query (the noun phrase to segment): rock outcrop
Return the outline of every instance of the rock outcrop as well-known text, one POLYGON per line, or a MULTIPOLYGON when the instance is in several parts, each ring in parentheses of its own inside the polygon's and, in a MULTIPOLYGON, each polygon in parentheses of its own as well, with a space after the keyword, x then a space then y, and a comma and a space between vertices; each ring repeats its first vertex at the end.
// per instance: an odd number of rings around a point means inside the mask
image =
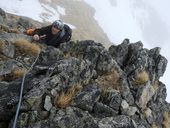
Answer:
POLYGON ((107 50, 102 44, 92 40, 76 41, 72 41, 61 44, 59 48, 56 48, 33 42, 29 36, 23 34, 25 28, 33 26, 37 23, 26 18, 14 16, 7 14, 2 10, 0 10, 0 65, 0 128, 12 127, 19 97, 19 93, 23 75, 27 74, 24 83, 24 92, 19 115, 17 122, 17 128, 85 128, 83 127, 92 128, 169 128, 169 103, 166 102, 166 87, 159 79, 165 72, 167 64, 167 59, 160 54, 160 48, 147 49, 143 47, 142 42, 131 43, 127 38, 119 45, 113 45, 107 50), (37 58, 38 58, 32 70, 28 70, 37 58))

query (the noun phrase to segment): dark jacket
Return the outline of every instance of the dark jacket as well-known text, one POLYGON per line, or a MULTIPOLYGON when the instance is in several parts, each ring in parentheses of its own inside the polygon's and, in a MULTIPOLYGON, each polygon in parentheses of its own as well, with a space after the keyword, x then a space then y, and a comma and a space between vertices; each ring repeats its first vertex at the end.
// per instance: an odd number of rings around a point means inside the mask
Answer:
POLYGON ((39 36, 46 35, 45 38, 45 42, 47 45, 51 45, 57 47, 62 43, 70 40, 71 37, 70 36, 68 40, 68 36, 66 32, 66 25, 68 28, 68 25, 64 24, 64 26, 62 30, 58 33, 55 35, 53 35, 51 31, 52 27, 52 25, 51 25, 37 29, 35 29, 35 32, 34 30, 33 35, 38 34, 39 36))

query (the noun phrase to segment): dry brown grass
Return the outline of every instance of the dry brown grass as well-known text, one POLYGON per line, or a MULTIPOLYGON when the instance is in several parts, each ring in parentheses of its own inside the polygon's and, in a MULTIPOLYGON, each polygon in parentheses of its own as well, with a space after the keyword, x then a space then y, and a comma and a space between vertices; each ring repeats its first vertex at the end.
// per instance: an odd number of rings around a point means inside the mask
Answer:
POLYGON ((1 80, 8 81, 12 81, 17 79, 23 76, 24 74, 24 72, 25 74, 27 70, 24 68, 14 68, 11 72, 11 73, 4 76, 3 75, 3 79, 1 80))
POLYGON ((59 95, 55 97, 54 101, 54 105, 57 107, 61 108, 65 108, 70 105, 70 104, 72 100, 72 99, 75 95, 82 87, 80 84, 76 84, 78 85, 73 86, 70 88, 65 92, 62 91, 59 95))
POLYGON ((71 57, 70 53, 66 53, 64 56, 65 59, 67 59, 71 57))
POLYGON ((158 128, 156 125, 155 121, 153 124, 152 122, 151 128, 158 128))
POLYGON ((155 94, 157 92, 159 88, 158 81, 155 81, 152 85, 154 89, 155 94))
POLYGON ((148 108, 144 110, 143 113, 144 117, 147 118, 151 115, 152 111, 148 108))
POLYGON ((4 25, 1 24, 0 27, 1 32, 8 32, 9 30, 8 26, 4 25))
POLYGON ((3 47, 3 43, 0 39, 0 53, 2 51, 3 47))
POLYGON ((19 30, 16 28, 9 28, 8 26, 1 24, 0 26, 0 30, 1 32, 14 33, 19 33, 19 30))
POLYGON ((11 79, 16 79, 22 76, 26 73, 27 70, 24 68, 14 68, 11 73, 11 79))
POLYGON ((19 33, 19 30, 16 28, 11 28, 13 29, 9 29, 8 32, 9 33, 19 33))
POLYGON ((119 76, 120 77, 118 73, 116 73, 118 72, 114 70, 111 72, 98 77, 96 80, 96 84, 97 82, 102 91, 102 94, 106 94, 104 93, 109 89, 114 88, 112 89, 120 90, 121 88, 119 80, 119 76))
POLYGON ((18 50, 22 53, 24 53, 36 56, 40 53, 41 49, 38 45, 34 43, 30 43, 30 42, 24 39, 20 39, 13 41, 14 46, 18 49, 16 50, 18 50))
POLYGON ((166 110, 163 114, 163 118, 162 127, 165 128, 169 128, 170 124, 169 126, 169 119, 170 121, 169 115, 167 111, 166 110))
POLYGON ((149 79, 149 74, 144 70, 142 71, 137 74, 136 79, 135 77, 132 81, 132 85, 140 85, 146 83, 149 79))

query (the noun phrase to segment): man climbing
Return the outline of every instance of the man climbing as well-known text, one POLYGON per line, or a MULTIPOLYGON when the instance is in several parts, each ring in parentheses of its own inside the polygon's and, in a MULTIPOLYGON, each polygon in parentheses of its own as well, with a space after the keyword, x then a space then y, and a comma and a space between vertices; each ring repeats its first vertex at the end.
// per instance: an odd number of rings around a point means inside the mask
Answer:
POLYGON ((39 28, 34 30, 33 35, 33 40, 38 41, 43 38, 45 39, 45 43, 48 45, 49 45, 53 46, 58 47, 61 43, 66 42, 70 40, 72 35, 72 31, 70 27, 62 22, 61 20, 57 20, 55 21, 50 25, 45 27, 39 28))

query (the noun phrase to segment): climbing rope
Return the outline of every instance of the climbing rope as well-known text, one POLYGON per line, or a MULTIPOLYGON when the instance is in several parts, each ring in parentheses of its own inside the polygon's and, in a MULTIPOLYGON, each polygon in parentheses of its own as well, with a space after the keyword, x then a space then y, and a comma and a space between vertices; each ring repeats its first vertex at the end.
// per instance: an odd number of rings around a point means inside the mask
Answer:
POLYGON ((39 57, 39 53, 38 56, 37 56, 35 61, 34 62, 28 70, 23 76, 20 90, 20 94, 19 101, 16 112, 14 121, 13 126, 12 128, 16 128, 16 125, 17 121, 20 108, 22 100, 23 90, 24 86, 25 78, 27 74, 33 67, 37 61, 39 57))

